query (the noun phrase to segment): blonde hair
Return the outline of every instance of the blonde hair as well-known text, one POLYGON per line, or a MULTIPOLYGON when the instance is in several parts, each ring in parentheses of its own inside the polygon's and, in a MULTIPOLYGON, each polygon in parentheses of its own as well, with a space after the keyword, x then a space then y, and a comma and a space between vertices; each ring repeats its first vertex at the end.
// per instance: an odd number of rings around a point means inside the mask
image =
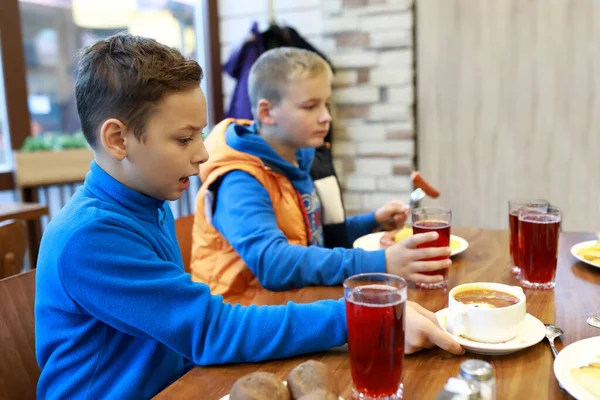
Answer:
POLYGON ((314 52, 298 48, 284 47, 280 47, 268 51, 262 54, 253 65, 249 73, 248 88, 248 92, 252 107, 252 112, 256 117, 256 108, 259 100, 264 99, 268 100, 275 105, 278 105, 285 94, 284 92, 288 83, 294 80, 305 79, 325 74, 332 76, 332 71, 329 65, 324 59, 314 52))

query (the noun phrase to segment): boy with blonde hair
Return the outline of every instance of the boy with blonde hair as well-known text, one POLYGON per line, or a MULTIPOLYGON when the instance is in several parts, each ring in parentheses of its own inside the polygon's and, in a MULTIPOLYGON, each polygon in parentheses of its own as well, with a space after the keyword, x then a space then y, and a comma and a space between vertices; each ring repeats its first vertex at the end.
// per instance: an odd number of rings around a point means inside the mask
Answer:
MULTIPOLYGON (((151 398, 195 365, 261 361, 327 349, 344 344, 347 338, 343 301, 328 300, 311 304, 264 307, 243 307, 224 304, 221 297, 211 295, 208 286, 192 281, 184 269, 174 230, 173 216, 166 201, 178 199, 189 186, 189 176, 198 174, 198 166, 209 158, 200 135, 206 123, 206 103, 199 85, 203 72, 195 61, 185 59, 178 51, 146 38, 120 34, 98 42, 82 51, 79 63, 76 90, 77 107, 84 133, 94 152, 95 159, 83 185, 47 227, 42 240, 36 275, 35 323, 36 354, 41 370, 36 396, 41 399, 86 398, 93 399, 108 398, 144 399, 151 398)), ((462 349, 430 321, 409 311, 407 317, 413 325, 407 329, 407 351, 413 351, 436 344, 458 354, 462 349)))
POLYGON ((333 172, 314 181, 310 174, 316 148, 322 148, 332 119, 328 109, 331 96, 332 73, 328 64, 314 52, 294 48, 277 48, 264 53, 252 67, 249 79, 249 95, 252 102, 255 121, 225 120, 214 129, 206 143, 212 158, 200 168, 203 185, 198 193, 191 266, 194 279, 209 284, 213 293, 223 295, 226 301, 243 304, 282 304, 290 299, 290 294, 304 287, 341 285, 344 279, 355 274, 369 272, 389 272, 414 281, 433 282, 441 280, 442 276, 428 276, 421 273, 449 267, 451 261, 420 261, 428 258, 446 256, 451 252, 448 248, 416 249, 417 245, 438 238, 436 233, 416 235, 387 249, 372 252, 349 248, 355 239, 376 229, 390 230, 404 225, 408 212, 404 204, 394 200, 372 213, 346 218, 338 182, 333 172))

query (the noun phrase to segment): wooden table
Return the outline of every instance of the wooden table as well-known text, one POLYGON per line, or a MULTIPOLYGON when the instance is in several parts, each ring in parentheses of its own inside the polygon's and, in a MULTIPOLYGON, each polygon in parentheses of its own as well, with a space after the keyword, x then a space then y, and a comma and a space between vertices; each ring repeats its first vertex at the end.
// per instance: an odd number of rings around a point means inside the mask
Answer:
MULTIPOLYGON (((513 354, 501 356, 481 356, 468 353, 462 356, 454 356, 438 348, 424 351, 406 357, 404 378, 405 398, 421 400, 434 399, 449 377, 457 375, 460 363, 469 358, 485 359, 494 366, 497 382, 497 399, 570 399, 569 395, 559 389, 553 373, 553 357, 546 341, 513 354)), ((579 262, 570 255, 570 247, 577 242, 594 239, 596 235, 573 233, 566 233, 561 236, 558 267, 555 290, 549 291, 526 290, 528 312, 545 323, 554 323, 566 332, 556 343, 559 351, 566 345, 581 339, 600 335, 600 330, 586 325, 584 317, 600 312, 600 270, 579 262)), ((325 362, 335 374, 345 399, 351 399, 351 382, 347 352, 344 347, 326 352, 269 362, 211 367, 196 367, 158 395, 156 399, 218 399, 227 394, 236 380, 246 374, 260 370, 274 373, 283 380, 291 369, 301 362, 311 358, 325 362)), ((510 272, 507 231, 470 229, 457 229, 452 230, 470 243, 469 250, 455 258, 449 274, 449 289, 463 282, 490 281, 515 285, 519 283, 510 272)), ((409 289, 409 299, 418 302, 432 311, 437 311, 447 306, 447 291, 420 291, 412 285, 409 289)), ((341 287, 329 288, 328 294, 329 298, 339 298, 342 293, 341 287)), ((325 298, 326 294, 320 292, 316 297, 325 298)), ((312 299, 300 298, 301 303, 312 299)))
POLYGON ((49 210, 47 206, 36 203, 0 203, 0 222, 6 220, 27 220, 29 243, 30 268, 35 268, 37 261, 38 250, 41 238, 41 226, 39 223, 41 217, 48 214, 49 210))

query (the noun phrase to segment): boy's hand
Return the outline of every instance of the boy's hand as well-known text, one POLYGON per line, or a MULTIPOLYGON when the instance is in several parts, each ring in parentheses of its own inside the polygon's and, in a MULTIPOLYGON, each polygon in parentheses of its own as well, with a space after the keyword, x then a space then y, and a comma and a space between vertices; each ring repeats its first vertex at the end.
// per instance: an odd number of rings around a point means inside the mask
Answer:
POLYGON ((436 345, 445 350, 456 355, 460 355, 464 353, 463 348, 450 336, 440 327, 434 314, 416 303, 407 301, 406 308, 406 327, 405 354, 410 354, 418 351, 424 348, 432 348, 436 345))
POLYGON ((423 275, 422 272, 434 271, 450 267, 452 263, 450 259, 434 261, 420 261, 425 259, 437 257, 446 257, 450 255, 451 251, 449 247, 443 247, 425 248, 417 249, 418 245, 435 240, 439 237, 438 232, 429 232, 431 233, 415 234, 400 242, 396 243, 385 249, 386 265, 387 272, 393 274, 397 275, 414 282, 433 283, 439 282, 444 278, 440 275, 423 275))
POLYGON ((375 211, 375 219, 382 229, 387 231, 403 227, 408 217, 410 210, 406 205, 400 201, 394 200, 389 202, 375 211))

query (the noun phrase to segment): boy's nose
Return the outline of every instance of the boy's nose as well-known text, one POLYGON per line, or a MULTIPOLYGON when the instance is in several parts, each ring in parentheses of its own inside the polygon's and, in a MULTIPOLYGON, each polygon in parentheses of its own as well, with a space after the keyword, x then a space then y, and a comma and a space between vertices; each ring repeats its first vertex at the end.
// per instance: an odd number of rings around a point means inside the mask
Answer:
POLYGON ((330 113, 328 109, 325 109, 323 113, 321 115, 319 119, 319 123, 327 123, 331 122, 332 118, 330 113))
POLYGON ((200 164, 204 163, 209 159, 209 155, 204 144, 202 140, 200 140, 199 142, 198 148, 194 153, 191 160, 193 164, 200 164))

